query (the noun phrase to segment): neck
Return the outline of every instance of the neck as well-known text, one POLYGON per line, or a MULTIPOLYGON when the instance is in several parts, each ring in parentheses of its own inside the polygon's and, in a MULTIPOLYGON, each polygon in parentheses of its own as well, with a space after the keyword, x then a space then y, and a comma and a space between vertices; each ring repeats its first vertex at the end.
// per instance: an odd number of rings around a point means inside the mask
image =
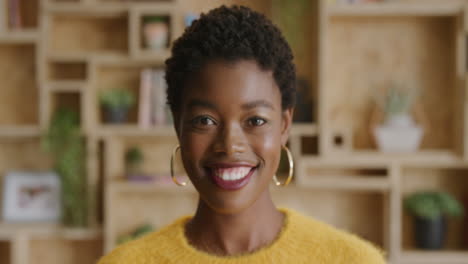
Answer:
POLYGON ((273 242, 277 237, 283 226, 284 217, 282 213, 277 210, 273 203, 268 188, 256 202, 249 207, 239 212, 228 214, 216 212, 200 199, 196 213, 192 220, 188 222, 185 231, 190 244, 196 248, 209 254, 225 256, 230 255, 237 255, 252 252, 273 242))

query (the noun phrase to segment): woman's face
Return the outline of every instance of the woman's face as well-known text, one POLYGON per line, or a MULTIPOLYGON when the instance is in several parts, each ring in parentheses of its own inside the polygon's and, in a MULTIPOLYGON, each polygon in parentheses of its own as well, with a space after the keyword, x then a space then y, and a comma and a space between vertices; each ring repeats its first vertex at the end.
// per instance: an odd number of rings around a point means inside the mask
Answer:
POLYGON ((281 107, 281 93, 275 82, 271 71, 265 71, 258 67, 255 61, 246 60, 231 63, 218 61, 208 64, 188 85, 187 91, 183 96, 181 110, 176 119, 176 128, 180 143, 183 163, 189 177, 199 193, 202 200, 212 209, 221 213, 232 213, 239 212, 253 204, 262 195, 267 195, 268 186, 279 164, 281 147, 286 143, 292 117, 292 109, 283 111, 281 107))

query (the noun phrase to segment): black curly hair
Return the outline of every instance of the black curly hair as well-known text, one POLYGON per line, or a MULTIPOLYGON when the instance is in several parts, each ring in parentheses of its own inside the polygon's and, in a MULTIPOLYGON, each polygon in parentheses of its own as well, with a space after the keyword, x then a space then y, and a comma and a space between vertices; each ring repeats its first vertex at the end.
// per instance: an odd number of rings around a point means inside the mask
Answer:
POLYGON ((172 56, 166 62, 167 102, 174 114, 180 110, 181 98, 188 81, 210 61, 219 60, 230 62, 235 62, 241 60, 255 60, 263 70, 271 70, 282 97, 282 108, 286 109, 294 106, 295 102, 296 82, 296 72, 291 49, 278 28, 265 16, 244 6, 237 6, 227 7, 223 5, 210 11, 194 21, 190 27, 186 28, 182 36, 175 41, 172 50, 172 56))

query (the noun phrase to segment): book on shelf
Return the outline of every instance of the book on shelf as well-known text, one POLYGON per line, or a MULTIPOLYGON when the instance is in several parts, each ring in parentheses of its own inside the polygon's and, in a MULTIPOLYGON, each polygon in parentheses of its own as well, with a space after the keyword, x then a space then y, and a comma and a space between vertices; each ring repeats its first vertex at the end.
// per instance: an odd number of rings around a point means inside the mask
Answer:
POLYGON ((144 129, 148 129, 151 125, 151 104, 150 100, 152 85, 152 69, 143 69, 141 73, 140 80, 140 92, 138 116, 139 120, 139 126, 144 129))
POLYGON ((153 126, 164 126, 171 123, 170 113, 166 104, 166 84, 164 76, 164 71, 161 69, 156 69, 146 68, 141 71, 140 90, 139 119, 139 126, 143 129, 147 129, 153 126))
POLYGON ((9 28, 12 29, 20 29, 22 26, 21 20, 20 5, 20 0, 8 0, 8 14, 9 20, 8 18, 9 24, 9 28))

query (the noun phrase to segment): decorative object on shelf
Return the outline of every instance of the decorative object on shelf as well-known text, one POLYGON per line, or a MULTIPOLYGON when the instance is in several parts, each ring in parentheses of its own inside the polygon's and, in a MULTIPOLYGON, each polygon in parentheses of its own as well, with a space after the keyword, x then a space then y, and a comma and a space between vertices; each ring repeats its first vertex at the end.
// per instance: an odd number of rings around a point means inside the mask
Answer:
POLYGON ((21 17, 21 13, 20 11, 21 5, 20 0, 9 0, 8 3, 8 10, 9 20, 8 18, 9 24, 9 28, 14 30, 21 29, 22 25, 21 21, 22 21, 21 17))
POLYGON ((199 18, 199 15, 194 13, 189 13, 187 14, 186 14, 184 18, 185 26, 187 27, 191 26, 191 25, 195 20, 199 18))
POLYGON ((330 134, 329 143, 330 141, 330 151, 334 153, 349 153, 352 151, 353 141, 352 143, 353 137, 353 133, 352 128, 342 128, 338 129, 336 128, 332 128, 330 134))
POLYGON ((172 124, 172 119, 169 113, 170 112, 166 103, 166 83, 164 77, 164 71, 161 69, 155 69, 147 68, 142 70, 140 84, 140 91, 139 118, 138 122, 140 127, 143 129, 147 129, 153 126, 162 126, 172 124))
POLYGON ((57 175, 53 172, 34 172, 13 171, 6 173, 3 186, 3 221, 19 222, 46 221, 56 222, 60 220, 61 213, 60 200, 60 182, 57 175))
POLYGON ((143 33, 146 47, 152 50, 160 50, 166 48, 168 44, 169 32, 168 20, 167 17, 159 16, 147 16, 143 18, 143 33))
POLYGON ((130 91, 126 89, 110 89, 101 93, 100 98, 101 105, 104 107, 105 113, 105 118, 106 122, 113 123, 124 123, 127 119, 128 112, 131 107, 135 104, 135 98, 134 94, 130 91))
POLYGON ((54 114, 46 134, 43 139, 43 145, 48 151, 52 153, 55 161, 55 170, 60 178, 62 193, 62 220, 64 225, 68 227, 86 227, 88 223, 88 198, 85 162, 85 143, 80 134, 79 119, 78 115, 75 111, 64 108, 59 108, 54 114))
POLYGON ((422 249, 443 249, 447 225, 446 220, 446 216, 459 217, 464 214, 464 210, 459 201, 454 198, 451 194, 444 192, 426 191, 414 193, 404 199, 404 203, 405 209, 409 211, 414 217, 414 232, 416 246, 422 249))
POLYGON ((125 235, 120 236, 117 241, 117 245, 118 243, 119 245, 130 241, 141 237, 145 235, 154 231, 155 229, 153 225, 151 224, 145 224, 136 228, 131 234, 125 235))
MULTIPOLYGON (((384 90, 382 94, 377 94, 375 99, 376 105, 371 120, 371 130, 375 141, 380 151, 385 152, 414 152, 419 148, 424 132, 424 128, 415 122, 412 113, 418 107, 415 103, 416 101, 417 89, 406 89, 401 86, 397 86, 394 82, 391 86, 384 90), (384 119, 382 123, 379 119, 384 119)), ((421 115, 419 118, 422 119, 421 115)))
POLYGON ((296 81, 296 91, 297 89, 296 98, 296 105, 294 115, 294 122, 298 122, 313 123, 313 103, 311 94, 310 90, 310 86, 307 80, 303 78, 298 78, 296 81))
MULTIPOLYGON (((464 239, 463 244, 464 242, 464 248, 467 249, 468 249, 468 214, 465 214, 464 218, 464 222, 463 226, 464 230, 464 236, 463 234, 464 239)), ((467 193, 464 197, 463 202, 464 211, 467 212, 468 212, 468 195, 467 193)))
POLYGON ((144 157, 142 151, 137 147, 130 147, 125 154, 125 159, 126 171, 127 177, 131 178, 133 176, 137 176, 142 175, 142 173, 141 166, 144 160, 144 157))

